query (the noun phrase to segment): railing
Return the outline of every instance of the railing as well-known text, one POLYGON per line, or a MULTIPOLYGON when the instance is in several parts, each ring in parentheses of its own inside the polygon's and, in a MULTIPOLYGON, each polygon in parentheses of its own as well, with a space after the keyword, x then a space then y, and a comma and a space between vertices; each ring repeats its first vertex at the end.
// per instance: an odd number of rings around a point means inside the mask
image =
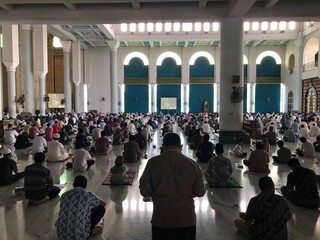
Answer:
POLYGON ((304 72, 316 69, 318 68, 318 62, 312 61, 314 62, 310 62, 303 65, 303 72, 304 72))

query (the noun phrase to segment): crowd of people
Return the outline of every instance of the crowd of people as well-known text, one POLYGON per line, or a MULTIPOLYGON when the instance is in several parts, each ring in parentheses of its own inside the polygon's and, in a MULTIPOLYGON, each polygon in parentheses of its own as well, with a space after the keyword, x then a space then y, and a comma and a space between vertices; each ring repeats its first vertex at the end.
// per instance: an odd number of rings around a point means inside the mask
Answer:
MULTIPOLYGON (((269 156, 270 146, 276 145, 280 148, 272 159, 279 164, 287 164, 293 170, 288 176, 287 184, 281 188, 282 195, 288 200, 299 206, 314 209, 319 207, 320 200, 317 188, 317 177, 314 171, 302 167, 296 155, 312 159, 320 148, 319 118, 315 115, 311 116, 280 114, 245 114, 244 119, 254 120, 261 133, 261 140, 256 140, 255 146, 247 152, 243 150, 244 140, 239 138, 226 157, 224 147, 222 143, 213 144, 210 140, 210 135, 219 133, 219 114, 184 114, 175 116, 150 114, 105 114, 101 113, 57 114, 50 113, 45 117, 37 117, 27 120, 18 117, 14 126, 10 122, 4 132, 4 146, 2 150, 3 157, 0 161, 0 185, 8 185, 24 178, 24 192, 30 206, 40 205, 59 195, 60 188, 54 186, 50 170, 43 165, 44 161, 53 162, 66 162, 66 167, 76 172, 86 171, 95 164, 94 155, 109 155, 115 145, 123 145, 123 154, 115 158, 114 165, 110 170, 112 174, 111 183, 116 184, 124 184, 128 182, 127 163, 139 162, 146 154, 146 150, 153 138, 154 132, 161 126, 163 141, 160 155, 149 159, 140 180, 140 192, 146 201, 152 199, 154 206, 152 221, 152 239, 168 239, 172 236, 178 236, 173 239, 195 239, 195 214, 193 198, 205 195, 204 175, 210 187, 224 187, 229 184, 233 173, 233 169, 229 155, 243 159, 243 164, 249 171, 268 174, 270 158, 269 156), (23 172, 19 172, 14 157, 15 149, 25 149, 32 154, 35 163, 26 167, 23 172), (190 148, 194 153, 198 162, 183 155, 180 136, 174 132, 174 124, 180 127, 190 148), (285 142, 295 141, 298 149, 293 153, 285 146, 285 142), (65 148, 71 145, 73 150, 69 153, 65 148), (206 168, 202 173, 199 163, 206 168)), ((86 239, 90 234, 102 232, 101 226, 96 226, 104 215, 106 202, 86 189, 87 179, 80 175, 74 179, 73 188, 61 196, 59 217, 56 223, 59 239, 86 239), (70 224, 65 224, 66 219, 73 219, 70 224)), ((270 177, 262 177, 259 182, 261 194, 251 199, 246 212, 239 214, 234 226, 247 236, 255 238, 267 234, 278 239, 287 239, 286 223, 290 218, 290 211, 285 200, 281 196, 274 194, 274 183, 270 177), (264 228, 257 228, 258 224, 264 228)))

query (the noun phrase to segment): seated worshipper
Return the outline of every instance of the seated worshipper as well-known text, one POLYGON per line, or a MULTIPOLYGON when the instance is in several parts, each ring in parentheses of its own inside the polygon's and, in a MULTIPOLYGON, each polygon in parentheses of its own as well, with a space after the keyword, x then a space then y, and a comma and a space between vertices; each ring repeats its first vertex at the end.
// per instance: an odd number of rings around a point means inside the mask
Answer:
POLYGON ((120 127, 117 127, 115 130, 114 134, 113 135, 113 139, 112 144, 115 145, 122 145, 124 143, 125 139, 122 132, 120 127))
POLYGON ((310 137, 310 142, 313 143, 315 142, 317 137, 319 133, 319 129, 316 122, 312 122, 309 133, 310 137))
POLYGON ((192 139, 195 134, 197 134, 198 130, 200 132, 196 127, 197 126, 192 126, 191 132, 190 130, 187 138, 188 143, 189 142, 192 143, 192 139))
POLYGON ((75 139, 75 148, 78 148, 83 146, 84 144, 86 147, 90 146, 90 144, 87 140, 86 134, 85 133, 84 128, 78 128, 78 132, 75 139))
POLYGON ((208 122, 206 121, 205 121, 201 128, 201 132, 204 134, 210 134, 211 130, 211 128, 208 122))
POLYGON ((60 188, 53 185, 53 180, 51 174, 50 169, 43 166, 46 157, 44 152, 39 152, 34 155, 34 159, 35 163, 26 167, 25 170, 25 177, 24 182, 25 196, 29 201, 28 205, 38 205, 43 203, 57 196, 60 192, 60 188))
POLYGON ((279 148, 277 152, 277 156, 272 156, 273 160, 276 162, 282 163, 286 163, 287 164, 289 160, 290 160, 292 155, 290 149, 284 147, 284 142, 281 140, 280 139, 277 143, 277 144, 279 148))
POLYGON ((24 149, 29 146, 29 138, 27 133, 21 132, 19 132, 21 133, 17 136, 16 141, 14 145, 15 148, 18 149, 24 149))
POLYGON ((147 142, 151 140, 152 140, 153 129, 150 124, 146 124, 142 129, 141 134, 144 136, 147 141, 147 142))
POLYGON ((302 144, 300 149, 296 149, 297 154, 300 156, 308 157, 312 158, 315 157, 315 150, 313 144, 309 142, 306 138, 302 137, 298 140, 300 140, 302 144))
POLYGON ((281 191, 283 196, 297 205, 302 207, 309 208, 318 208, 320 201, 319 195, 317 187, 317 181, 315 172, 313 170, 305 168, 301 166, 299 160, 295 158, 289 159, 288 165, 292 170, 292 172, 288 174, 287 178, 287 182, 286 186, 281 187, 281 191))
POLYGON ((184 131, 184 135, 188 136, 189 134, 192 130, 193 126, 191 122, 187 122, 189 123, 185 126, 184 131))
POLYGON ((291 219, 291 214, 287 204, 285 200, 281 196, 274 193, 275 191, 274 183, 270 177, 265 176, 259 179, 259 186, 261 193, 251 199, 248 205, 246 212, 239 212, 239 218, 234 219, 234 224, 238 230, 250 239, 279 239, 283 240, 288 239, 287 226, 287 221, 291 219))
POLYGON ((60 210, 58 218, 55 224, 57 230, 57 234, 59 239, 69 240, 74 239, 88 239, 89 235, 95 234, 102 233, 103 227, 97 225, 103 217, 105 213, 105 208, 106 202, 91 192, 85 190, 87 185, 87 178, 84 176, 76 176, 73 183, 74 188, 66 192, 61 196, 60 203, 60 210))
POLYGON ((192 144, 190 146, 191 149, 195 149, 197 150, 199 145, 202 141, 202 137, 203 138, 201 134, 199 128, 198 130, 197 128, 196 133, 193 137, 192 140, 192 144))
POLYGON ((10 149, 8 148, 4 148, 2 152, 3 158, 0 159, 0 186, 7 185, 8 185, 15 182, 24 177, 24 172, 19 173, 17 167, 17 165, 15 161, 11 159, 12 155, 12 153, 10 149), (11 174, 14 172, 16 174, 11 174))
POLYGON ((270 144, 271 145, 276 145, 277 143, 277 135, 275 131, 274 133, 274 129, 272 125, 271 127, 270 125, 269 130, 266 134, 267 137, 270 144))
POLYGON ((48 122, 47 127, 45 130, 45 138, 48 142, 53 140, 53 129, 50 123, 49 124, 48 122))
POLYGON ((59 133, 60 129, 61 128, 58 120, 57 119, 54 121, 54 125, 52 127, 53 131, 53 135, 55 133, 59 133))
POLYGON ((96 140, 95 146, 95 150, 96 154, 107 154, 111 152, 113 148, 111 144, 110 146, 110 141, 108 137, 107 137, 105 132, 103 130, 101 133, 101 137, 96 140))
POLYGON ((303 124, 301 124, 300 127, 300 129, 297 136, 298 139, 297 144, 297 148, 300 149, 301 149, 302 143, 300 139, 301 137, 305 137, 303 138, 308 139, 309 135, 308 134, 308 129, 304 127, 306 126, 303 124))
POLYGON ((213 143, 209 142, 209 138, 210 138, 208 134, 205 134, 201 143, 199 144, 198 149, 196 153, 196 155, 200 162, 207 163, 208 163, 210 159, 214 156, 214 150, 215 146, 213 143))
POLYGON ((242 139, 238 139, 238 142, 231 152, 231 156, 232 155, 236 157, 246 157, 247 155, 247 153, 242 151, 243 141, 242 139))
POLYGON ((47 142, 44 136, 45 131, 42 128, 39 132, 39 134, 34 138, 33 143, 31 149, 32 149, 32 153, 33 155, 38 152, 46 152, 47 148, 47 142))
POLYGON ((67 168, 73 168, 74 171, 79 172, 85 171, 92 166, 95 162, 92 158, 89 152, 85 149, 87 147, 83 145, 82 147, 78 146, 74 152, 73 158, 73 162, 68 162, 66 165, 67 168))
POLYGON ((115 164, 110 170, 111 174, 112 172, 111 183, 114 184, 126 184, 128 181, 128 177, 126 173, 128 170, 128 168, 126 164, 122 162, 124 161, 123 156, 117 156, 115 160, 115 164))
POLYGON ((320 152, 320 136, 317 136, 316 140, 317 141, 313 143, 314 148, 316 152, 320 152))
POLYGON ((28 134, 30 139, 34 139, 37 135, 38 133, 39 135, 39 130, 37 126, 36 125, 32 125, 29 130, 28 134))
POLYGON ((109 137, 113 135, 113 130, 109 123, 107 122, 104 128, 104 132, 105 132, 107 137, 109 137))
POLYGON ((124 144, 124 153, 123 151, 124 162, 128 163, 133 162, 137 162, 140 160, 141 156, 141 152, 138 144, 134 141, 134 137, 133 135, 129 135, 129 141, 125 143, 124 144))
POLYGON ((231 164, 231 161, 227 158, 223 156, 224 149, 222 144, 218 143, 215 148, 215 149, 217 156, 210 159, 207 170, 206 177, 208 182, 210 186, 215 186, 224 187, 228 182, 230 178, 233 171, 231 164))
POLYGON ((59 132, 60 136, 59 142, 64 145, 66 145, 70 142, 72 141, 69 137, 67 131, 65 131, 65 127, 62 127, 59 132))
POLYGON ((261 137, 262 139, 261 144, 262 142, 263 148, 267 153, 269 153, 270 148, 270 144, 268 140, 268 137, 266 135, 262 135, 261 137))
POLYGON ((147 146, 147 142, 145 138, 141 133, 142 129, 139 127, 137 130, 137 134, 134 135, 135 142, 138 143, 140 150, 146 148, 147 146))
POLYGON ((285 127, 284 136, 283 135, 283 140, 287 142, 294 142, 296 141, 296 137, 294 131, 285 127))
POLYGON ((59 142, 60 136, 58 133, 54 133, 56 134, 53 134, 53 140, 49 142, 48 141, 47 159, 48 162, 55 162, 64 161, 70 158, 69 154, 66 151, 63 145, 59 142))
POLYGON ((104 130, 99 126, 101 125, 97 125, 97 127, 95 127, 92 131, 92 139, 94 142, 99 138, 101 137, 101 132, 104 130))
POLYGON ((122 128, 121 128, 123 135, 123 136, 125 139, 129 137, 129 130, 127 122, 124 122, 122 128))
POLYGON ((255 150, 251 152, 248 160, 244 160, 243 163, 243 164, 248 167, 250 171, 264 173, 270 173, 269 166, 268 168, 269 158, 269 154, 263 149, 263 145, 261 142, 257 142, 256 145, 256 150, 255 150))
POLYGON ((68 124, 64 126, 65 131, 67 132, 69 136, 73 134, 74 134, 75 131, 74 130, 72 126, 73 125, 68 124))
POLYGON ((16 137, 19 135, 17 131, 14 128, 13 130, 13 126, 12 124, 8 124, 7 130, 6 128, 4 131, 4 140, 5 144, 10 145, 10 148, 13 148, 13 144, 14 145, 16 141, 16 137))

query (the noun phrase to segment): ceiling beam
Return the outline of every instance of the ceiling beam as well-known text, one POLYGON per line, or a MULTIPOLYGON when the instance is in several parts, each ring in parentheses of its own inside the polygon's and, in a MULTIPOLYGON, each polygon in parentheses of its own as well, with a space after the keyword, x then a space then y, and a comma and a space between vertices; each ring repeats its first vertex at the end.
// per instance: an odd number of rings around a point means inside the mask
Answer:
POLYGON ((71 11, 76 11, 77 9, 76 5, 71 3, 64 3, 65 6, 71 11))
POLYGON ((9 12, 14 10, 14 6, 13 5, 5 4, 0 4, 0 8, 4 9, 4 10, 9 12))
POLYGON ((255 47, 260 44, 264 42, 264 40, 258 40, 260 41, 255 41, 252 46, 255 47))
POLYGON ((265 5, 265 8, 270 8, 277 4, 279 1, 280 0, 268 0, 265 5))
POLYGON ((232 0, 229 2, 228 9, 228 16, 233 16, 240 17, 245 15, 250 9, 256 1, 257 0, 232 0))
POLYGON ((188 45, 189 41, 185 41, 184 43, 184 47, 188 47, 188 45))
POLYGON ((108 39, 109 40, 115 40, 115 35, 114 31, 111 27, 110 24, 97 24, 96 26, 103 32, 108 39))
POLYGON ((150 47, 153 48, 154 46, 154 45, 153 41, 149 41, 150 47))
POLYGON ((139 10, 141 8, 139 0, 132 0, 132 6, 134 10, 139 10))
POLYGON ((198 6, 200 9, 204 9, 206 7, 208 0, 200 0, 198 6))

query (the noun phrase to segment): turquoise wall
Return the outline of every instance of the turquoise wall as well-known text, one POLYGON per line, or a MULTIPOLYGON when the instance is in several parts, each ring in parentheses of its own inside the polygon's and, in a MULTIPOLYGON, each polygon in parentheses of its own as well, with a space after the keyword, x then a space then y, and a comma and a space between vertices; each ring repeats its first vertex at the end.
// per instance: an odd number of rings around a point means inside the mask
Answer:
MULTIPOLYGON (((157 111, 158 113, 162 110, 160 109, 161 105, 160 101, 161 97, 176 97, 177 99, 177 110, 169 110, 170 114, 173 115, 175 112, 180 113, 181 111, 181 85, 179 84, 158 84, 157 87, 157 111)), ((168 111, 161 111, 165 114, 168 112, 168 111)))
POLYGON ((148 85, 146 84, 126 84, 125 87, 125 91, 124 95, 125 101, 125 112, 132 113, 136 112, 147 113, 148 111, 148 99, 149 94, 148 93, 148 85))
POLYGON ((214 75, 214 66, 209 64, 209 62, 207 58, 203 57, 198 57, 200 58, 197 58, 194 64, 190 66, 190 78, 201 77, 213 77, 214 75))
POLYGON ((143 63, 143 61, 139 58, 135 57, 130 60, 129 65, 124 66, 124 77, 127 78, 148 78, 148 66, 144 66, 143 63))
POLYGON ((280 112, 280 84, 256 84, 256 91, 255 108, 255 112, 261 112, 259 113, 266 112, 280 112))
POLYGON ((256 76, 259 77, 280 77, 281 75, 281 66, 280 64, 276 64, 275 59, 272 57, 266 57, 262 59, 261 64, 257 64, 256 76))
POLYGON ((181 66, 178 66, 173 58, 172 58, 169 57, 164 59, 161 66, 157 66, 157 77, 160 78, 180 78, 181 76, 181 66))
POLYGON ((193 113, 196 113, 203 112, 203 105, 202 100, 207 100, 209 105, 209 112, 213 112, 213 84, 190 84, 189 91, 189 111, 193 113))
POLYGON ((243 88, 244 86, 244 96, 242 104, 243 102, 243 111, 244 113, 247 112, 247 85, 245 82, 243 88))

